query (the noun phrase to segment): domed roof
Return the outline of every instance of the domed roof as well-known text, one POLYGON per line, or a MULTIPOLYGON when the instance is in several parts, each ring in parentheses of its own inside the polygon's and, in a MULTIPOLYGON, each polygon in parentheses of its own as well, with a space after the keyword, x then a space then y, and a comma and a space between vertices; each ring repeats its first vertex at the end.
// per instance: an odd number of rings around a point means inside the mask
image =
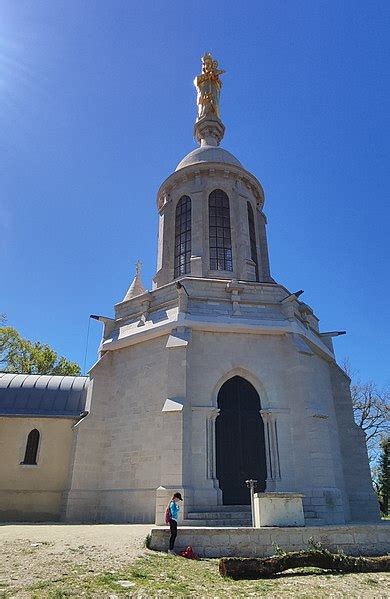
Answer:
POLYGON ((204 162, 211 162, 231 164, 242 167, 241 163, 228 151, 218 146, 203 145, 200 147, 195 149, 185 156, 176 167, 176 171, 193 164, 204 162))

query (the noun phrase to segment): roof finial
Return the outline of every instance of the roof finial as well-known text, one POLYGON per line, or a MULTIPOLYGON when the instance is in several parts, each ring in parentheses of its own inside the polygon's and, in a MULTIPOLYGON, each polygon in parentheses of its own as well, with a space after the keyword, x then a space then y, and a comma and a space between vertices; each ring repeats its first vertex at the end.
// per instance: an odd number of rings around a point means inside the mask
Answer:
POLYGON ((136 273, 134 278, 123 300, 121 301, 127 301, 146 292, 146 290, 142 282, 141 277, 141 271, 142 263, 138 260, 135 265, 136 273))
POLYGON ((222 85, 220 75, 226 72, 218 68, 218 62, 214 59, 210 53, 205 53, 202 59, 202 73, 195 78, 194 83, 197 90, 197 99, 198 113, 195 125, 195 137, 201 145, 206 145, 217 146, 223 137, 225 128, 220 118, 220 92, 222 85))

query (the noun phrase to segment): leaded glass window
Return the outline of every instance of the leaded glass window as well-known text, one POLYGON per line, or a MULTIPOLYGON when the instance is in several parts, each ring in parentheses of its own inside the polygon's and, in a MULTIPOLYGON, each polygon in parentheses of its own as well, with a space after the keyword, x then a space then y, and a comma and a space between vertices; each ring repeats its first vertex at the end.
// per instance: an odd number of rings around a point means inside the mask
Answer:
POLYGON ((191 199, 187 196, 182 196, 179 201, 176 208, 175 223, 175 242, 174 265, 174 277, 176 278, 190 272, 191 244, 191 199))
POLYGON ((255 263, 256 277, 256 281, 259 281, 259 276, 258 263, 257 254, 256 241, 255 226, 253 210, 251 205, 248 201, 247 204, 248 218, 250 243, 251 257, 252 261, 255 263))
POLYGON ((27 440, 25 454, 22 464, 35 465, 38 463, 36 461, 40 435, 38 429, 33 429, 29 434, 27 440))
POLYGON ((230 220, 229 199, 226 193, 219 189, 215 189, 209 196, 209 238, 210 260, 210 270, 217 270, 233 271, 231 232, 230 220))

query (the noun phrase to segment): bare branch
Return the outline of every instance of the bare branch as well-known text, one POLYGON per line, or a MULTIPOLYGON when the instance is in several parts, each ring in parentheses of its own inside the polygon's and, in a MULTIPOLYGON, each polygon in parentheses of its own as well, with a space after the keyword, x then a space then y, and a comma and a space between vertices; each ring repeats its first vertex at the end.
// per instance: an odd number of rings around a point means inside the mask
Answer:
POLYGON ((387 389, 379 389, 374 382, 370 381, 366 383, 357 382, 351 385, 351 394, 355 421, 360 428, 364 431, 369 452, 377 445, 382 437, 390 431, 390 391, 387 389))

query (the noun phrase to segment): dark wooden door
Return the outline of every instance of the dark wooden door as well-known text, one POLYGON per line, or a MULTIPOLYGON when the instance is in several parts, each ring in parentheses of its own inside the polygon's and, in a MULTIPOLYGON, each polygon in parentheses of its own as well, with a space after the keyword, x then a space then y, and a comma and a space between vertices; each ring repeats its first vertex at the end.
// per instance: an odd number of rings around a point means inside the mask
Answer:
POLYGON ((266 484, 266 464, 263 420, 260 415, 260 399, 254 387, 242 377, 236 376, 227 381, 221 388, 218 395, 218 405, 220 413, 216 420, 216 458, 217 476, 223 495, 223 505, 244 505, 250 503, 249 491, 244 482, 250 478, 258 480, 257 491, 264 491, 266 484))

